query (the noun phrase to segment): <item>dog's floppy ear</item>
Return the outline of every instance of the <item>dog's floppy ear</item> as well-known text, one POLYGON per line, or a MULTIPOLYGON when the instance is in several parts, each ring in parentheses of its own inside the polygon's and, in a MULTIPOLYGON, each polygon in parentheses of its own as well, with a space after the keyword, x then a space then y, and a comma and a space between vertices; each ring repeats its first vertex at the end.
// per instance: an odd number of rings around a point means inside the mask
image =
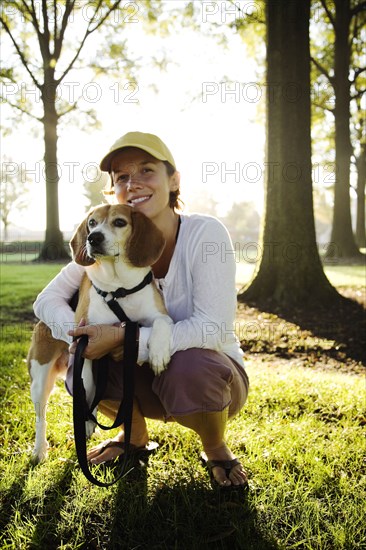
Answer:
POLYGON ((96 261, 87 255, 86 246, 86 240, 89 232, 87 225, 88 216, 77 228, 70 242, 70 246, 72 253, 73 260, 78 264, 84 266, 88 266, 93 264, 96 261))
POLYGON ((160 256, 165 246, 165 240, 162 233, 148 217, 139 212, 131 212, 132 233, 126 245, 126 253, 129 260, 135 267, 145 267, 154 264, 160 256))

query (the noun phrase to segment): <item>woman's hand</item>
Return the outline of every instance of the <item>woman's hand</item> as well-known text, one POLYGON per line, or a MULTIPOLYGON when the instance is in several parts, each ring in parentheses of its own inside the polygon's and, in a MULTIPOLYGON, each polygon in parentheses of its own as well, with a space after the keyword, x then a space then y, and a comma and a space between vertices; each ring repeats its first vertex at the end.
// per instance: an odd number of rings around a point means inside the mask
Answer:
MULTIPOLYGON (((68 331, 68 334, 76 339, 83 335, 87 335, 89 339, 89 343, 84 352, 83 356, 88 359, 92 360, 101 358, 124 344, 125 327, 120 324, 114 325, 94 324, 96 325, 85 325, 85 321, 81 320, 79 326, 73 330, 68 331)), ((75 353, 77 343, 76 341, 71 344, 69 349, 70 353, 75 353)))

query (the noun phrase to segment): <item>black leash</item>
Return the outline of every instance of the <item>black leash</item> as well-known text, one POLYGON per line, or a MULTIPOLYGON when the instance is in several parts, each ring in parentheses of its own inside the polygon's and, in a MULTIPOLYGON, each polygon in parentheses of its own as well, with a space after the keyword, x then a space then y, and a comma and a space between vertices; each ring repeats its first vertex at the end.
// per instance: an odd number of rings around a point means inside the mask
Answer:
POLYGON ((98 361, 97 370, 96 390, 91 406, 88 405, 82 378, 82 371, 84 363, 83 353, 88 344, 88 338, 85 334, 79 339, 76 349, 74 359, 73 384, 73 416, 75 445, 79 464, 86 478, 93 483, 101 487, 107 487, 112 485, 125 475, 129 452, 134 396, 134 370, 137 362, 138 352, 138 323, 130 321, 117 300, 140 290, 152 282, 153 276, 151 270, 140 284, 130 289, 120 288, 112 292, 106 292, 93 285, 97 293, 102 296, 106 303, 120 321, 125 323, 125 332, 123 360, 119 364, 122 370, 121 375, 123 379, 123 396, 115 420, 111 426, 105 426, 99 423, 93 414, 94 410, 103 397, 107 385, 109 364, 107 355, 98 361), (123 464, 120 474, 111 482, 102 482, 95 477, 90 470, 87 459, 86 438, 86 428, 85 424, 86 420, 91 420, 104 430, 109 430, 124 424, 125 442, 125 449, 123 459, 123 464), (112 297, 107 300, 108 295, 112 297))
MULTIPOLYGON (((131 432, 134 392, 134 371, 137 360, 138 350, 138 324, 130 321, 126 323, 123 363, 121 361, 123 381, 123 396, 115 420, 111 426, 104 426, 98 423, 102 429, 111 429, 124 423, 125 441, 125 450, 123 458, 123 464, 120 474, 111 482, 103 482, 96 478, 90 470, 87 459, 86 438, 86 430, 85 421, 90 420, 96 421, 92 412, 103 396, 104 390, 96 390, 96 395, 93 400, 93 406, 89 409, 82 377, 82 371, 84 363, 83 354, 88 343, 88 337, 84 334, 79 340, 75 353, 73 379, 73 414, 75 445, 79 464, 86 478, 93 483, 101 487, 111 486, 125 475, 128 458, 131 432)), ((99 365, 102 369, 104 365, 99 365)))
MULTIPOLYGON (((134 369, 136 364, 138 351, 138 342, 137 338, 138 330, 138 324, 133 322, 127 322, 125 329, 125 342, 123 362, 119 364, 123 365, 123 396, 115 420, 111 426, 102 426, 98 423, 103 429, 111 429, 118 426, 123 423, 125 435, 125 450, 123 458, 123 465, 121 471, 115 479, 111 482, 103 482, 96 478, 90 470, 87 459, 86 438, 86 429, 85 422, 90 419, 96 421, 92 413, 94 407, 90 409, 87 403, 85 390, 82 378, 82 371, 84 363, 84 359, 83 354, 88 343, 88 337, 85 335, 80 338, 75 352, 73 380, 73 414, 75 443, 78 460, 81 468, 86 478, 93 483, 101 487, 107 487, 112 485, 125 475, 127 463, 131 432, 134 392, 134 369)), ((96 401, 94 397, 93 406, 96 401)))

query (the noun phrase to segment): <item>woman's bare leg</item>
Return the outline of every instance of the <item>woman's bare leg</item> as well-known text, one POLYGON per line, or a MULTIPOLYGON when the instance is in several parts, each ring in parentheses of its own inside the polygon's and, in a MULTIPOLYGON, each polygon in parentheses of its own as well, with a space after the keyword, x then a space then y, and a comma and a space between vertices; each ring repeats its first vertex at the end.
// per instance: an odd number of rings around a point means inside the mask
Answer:
MULTIPOLYGON (((219 412, 210 412, 196 413, 189 415, 175 417, 175 420, 180 424, 193 430, 200 436, 204 450, 209 460, 231 460, 235 457, 231 451, 227 446, 224 439, 225 430, 228 417, 228 407, 219 412)), ((222 486, 237 485, 244 485, 247 481, 247 476, 241 464, 233 466, 228 479, 224 469, 220 467, 213 467, 213 473, 216 481, 222 486)))
MULTIPOLYGON (((140 410, 138 403, 135 398, 134 402, 131 429, 131 435, 130 442, 137 447, 144 447, 148 442, 148 435, 146 421, 140 410)), ((90 450, 87 456, 88 460, 93 464, 98 464, 107 461, 115 459, 124 452, 123 449, 116 447, 107 447, 103 450, 107 442, 103 442, 90 450)), ((98 407, 100 411, 109 418, 114 419, 118 409, 118 402, 106 400, 100 403, 98 407)), ((124 432, 123 429, 112 439, 109 441, 124 442, 124 432)))

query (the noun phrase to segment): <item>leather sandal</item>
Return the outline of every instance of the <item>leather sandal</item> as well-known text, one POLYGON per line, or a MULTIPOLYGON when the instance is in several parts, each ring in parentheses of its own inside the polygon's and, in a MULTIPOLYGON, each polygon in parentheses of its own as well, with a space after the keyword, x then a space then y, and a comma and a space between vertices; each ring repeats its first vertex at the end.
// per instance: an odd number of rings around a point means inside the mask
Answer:
POLYGON ((241 464, 240 460, 237 458, 230 460, 209 460, 204 452, 201 455, 201 460, 203 464, 207 470, 209 474, 211 485, 214 489, 219 489, 225 491, 242 491, 248 488, 248 480, 244 484, 234 485, 231 481, 231 485, 220 485, 214 476, 213 472, 213 468, 218 467, 222 468, 225 472, 228 479, 231 471, 236 465, 241 464))
MULTIPOLYGON (((127 450, 129 457, 136 467, 140 463, 143 463, 140 465, 146 465, 148 461, 150 455, 156 452, 159 446, 158 442, 150 441, 146 445, 142 447, 138 447, 130 443, 127 450)), ((113 440, 106 440, 99 450, 98 456, 104 452, 108 448, 115 447, 125 451, 127 446, 125 442, 121 442, 113 440)), ((113 459, 100 463, 99 465, 103 464, 105 466, 114 466, 124 459, 124 452, 113 459)))

